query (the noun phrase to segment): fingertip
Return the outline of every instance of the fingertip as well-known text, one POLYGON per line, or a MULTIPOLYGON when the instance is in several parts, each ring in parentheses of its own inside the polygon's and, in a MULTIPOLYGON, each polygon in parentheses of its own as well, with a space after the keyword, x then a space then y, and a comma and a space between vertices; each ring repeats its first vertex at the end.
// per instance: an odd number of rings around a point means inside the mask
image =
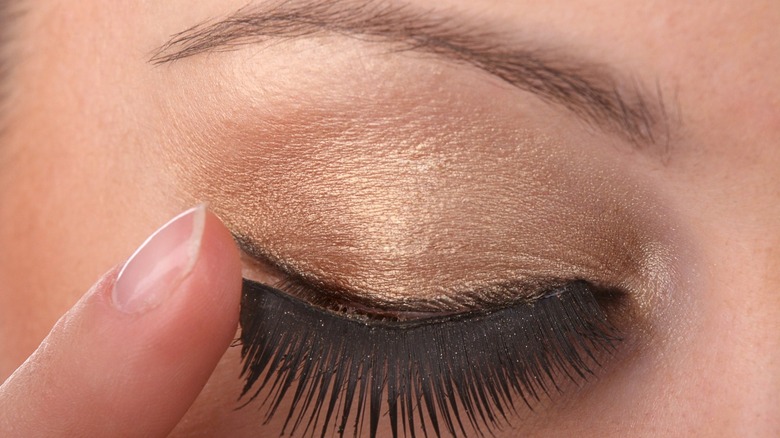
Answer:
MULTIPOLYGON (((178 307, 178 319, 180 328, 188 332, 179 335, 196 341, 200 354, 204 354, 208 346, 217 346, 218 351, 217 360, 233 338, 237 329, 241 289, 241 265, 240 256, 231 234, 222 222, 214 213, 206 211, 200 253, 191 273, 181 286, 183 293, 176 298, 182 299, 173 307, 178 307)), ((196 346, 183 346, 191 349, 196 346)))
POLYGON ((219 283, 219 288, 225 291, 226 298, 231 299, 236 307, 240 301, 241 275, 242 268, 239 250, 231 233, 218 216, 210 211, 206 211, 202 256, 207 264, 218 264, 222 265, 217 273, 220 277, 212 280, 219 283))
POLYGON ((241 287, 241 266, 239 254, 230 233, 217 216, 200 206, 178 216, 152 235, 121 269, 112 269, 59 321, 42 345, 4 386, 0 396, 6 400, 14 400, 13 419, 15 430, 34 434, 40 424, 47 424, 61 432, 92 436, 163 436, 173 429, 200 392, 233 338, 237 327, 241 287))

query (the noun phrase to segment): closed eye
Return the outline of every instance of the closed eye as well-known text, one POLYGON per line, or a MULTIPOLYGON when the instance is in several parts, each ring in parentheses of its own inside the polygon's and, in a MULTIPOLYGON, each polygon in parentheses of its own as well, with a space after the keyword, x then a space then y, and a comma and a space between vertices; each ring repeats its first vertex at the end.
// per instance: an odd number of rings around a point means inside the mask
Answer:
POLYGON ((355 437, 367 432, 375 437, 380 418, 385 416, 395 436, 431 431, 438 437, 444 432, 489 434, 544 397, 565 387, 565 382, 583 383, 616 351, 622 336, 610 321, 599 297, 614 299, 615 291, 604 292, 585 281, 573 281, 539 292, 539 298, 496 309, 406 321, 360 318, 315 306, 280 289, 245 279, 240 317, 244 387, 242 395, 247 403, 260 398, 267 420, 277 415, 285 416, 284 433, 318 434, 333 429, 343 432, 351 428, 355 437), (283 399, 290 403, 288 411, 279 411, 283 399))

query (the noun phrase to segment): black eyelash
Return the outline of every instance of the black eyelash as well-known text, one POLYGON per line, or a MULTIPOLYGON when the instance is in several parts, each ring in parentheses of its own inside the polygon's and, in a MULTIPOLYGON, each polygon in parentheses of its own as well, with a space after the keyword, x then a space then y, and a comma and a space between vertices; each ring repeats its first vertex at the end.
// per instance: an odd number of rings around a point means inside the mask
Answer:
POLYGON ((507 421, 520 399, 529 407, 553 389, 560 390, 559 380, 585 381, 599 363, 600 354, 613 352, 620 337, 596 299, 593 286, 584 281, 573 281, 546 294, 543 298, 488 312, 466 314, 421 321, 370 321, 351 319, 310 305, 274 288, 245 279, 240 318, 244 387, 241 396, 248 403, 267 390, 262 406, 267 408, 266 421, 276 414, 283 399, 292 392, 291 404, 281 433, 295 434, 303 428, 302 435, 326 435, 329 430, 342 437, 351 425, 355 437, 363 434, 365 413, 368 417, 370 437, 376 437, 380 414, 387 415, 394 438, 401 433, 414 437, 417 430, 427 436, 430 429, 437 438, 445 431, 453 435, 471 430, 480 435, 494 431, 507 421))

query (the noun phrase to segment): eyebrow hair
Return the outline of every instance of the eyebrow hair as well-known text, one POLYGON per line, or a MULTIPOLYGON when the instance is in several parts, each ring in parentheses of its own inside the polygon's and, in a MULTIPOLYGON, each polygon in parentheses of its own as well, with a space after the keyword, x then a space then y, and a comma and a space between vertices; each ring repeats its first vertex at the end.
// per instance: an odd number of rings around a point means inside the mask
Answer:
POLYGON ((150 62, 157 65, 168 63, 204 53, 236 50, 246 45, 331 35, 339 35, 373 43, 389 44, 395 52, 412 51, 475 67, 521 90, 532 93, 547 102, 563 106, 589 124, 597 126, 608 133, 617 135, 638 146, 661 143, 669 140, 669 127, 665 107, 658 84, 653 94, 645 92, 636 81, 626 80, 604 64, 584 61, 562 50, 528 45, 508 46, 504 37, 494 31, 482 30, 474 23, 464 22, 463 18, 447 17, 424 10, 414 10, 410 5, 371 0, 293 1, 289 0, 255 7, 244 7, 219 21, 202 23, 176 34, 152 54, 150 62))

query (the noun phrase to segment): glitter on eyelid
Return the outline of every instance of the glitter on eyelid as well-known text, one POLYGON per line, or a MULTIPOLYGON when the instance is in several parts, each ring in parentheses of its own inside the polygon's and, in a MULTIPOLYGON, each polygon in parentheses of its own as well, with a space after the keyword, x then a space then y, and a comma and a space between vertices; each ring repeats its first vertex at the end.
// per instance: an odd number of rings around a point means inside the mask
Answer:
POLYGON ((443 301, 469 290, 485 290, 500 281, 534 278, 587 278, 603 284, 628 284, 652 297, 645 273, 657 270, 661 276, 669 259, 653 251, 667 251, 666 241, 654 245, 667 229, 651 190, 612 162, 608 150, 598 155, 592 139, 548 111, 528 111, 512 96, 463 88, 451 96, 434 98, 425 90, 413 95, 411 89, 392 92, 392 106, 378 98, 330 102, 327 109, 303 101, 294 106, 263 114, 260 122, 251 111, 244 122, 231 119, 203 136, 216 139, 200 162, 198 172, 181 174, 188 188, 207 198, 233 231, 251 238, 272 258, 283 261, 293 270, 382 299, 396 302, 422 297, 443 301))

